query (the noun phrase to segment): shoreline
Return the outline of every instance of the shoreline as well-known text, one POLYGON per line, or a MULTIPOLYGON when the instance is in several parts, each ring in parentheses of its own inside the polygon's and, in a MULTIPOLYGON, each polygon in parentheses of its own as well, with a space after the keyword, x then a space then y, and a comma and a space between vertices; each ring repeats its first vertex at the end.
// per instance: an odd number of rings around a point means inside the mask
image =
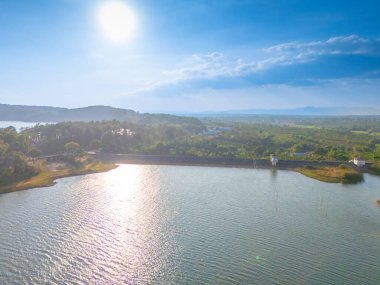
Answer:
POLYGON ((44 168, 39 174, 31 178, 8 185, 0 186, 0 194, 2 194, 38 188, 54 186, 57 179, 98 173, 107 172, 118 167, 118 164, 158 165, 188 166, 207 167, 216 167, 233 168, 279 170, 293 171, 301 174, 307 177, 327 183, 341 183, 341 179, 329 179, 332 177, 319 177, 311 175, 306 175, 304 169, 311 166, 317 170, 326 169, 337 169, 343 165, 347 166, 358 173, 367 173, 376 175, 371 171, 369 167, 359 168, 350 163, 338 161, 314 161, 292 160, 280 160, 276 166, 272 166, 269 160, 263 159, 214 158, 153 155, 120 154, 98 153, 94 154, 87 154, 99 162, 90 164, 80 169, 74 169, 68 166, 59 170, 55 169, 44 168))
POLYGON ((356 184, 364 181, 363 173, 375 174, 370 169, 369 165, 359 168, 351 163, 339 161, 314 161, 292 160, 280 160, 276 166, 272 166, 269 160, 261 159, 247 159, 225 158, 184 157, 153 155, 119 154, 113 154, 99 153, 91 155, 96 159, 107 163, 124 164, 157 165, 197 166, 204 167, 218 167, 254 169, 262 169, 285 170, 299 173, 309 178, 323 182, 328 183, 356 184))
POLYGON ((79 176, 98 173, 107 172, 118 167, 118 165, 114 164, 104 163, 100 162, 96 162, 84 166, 83 168, 77 169, 67 166, 63 168, 57 169, 50 169, 46 166, 42 169, 40 173, 35 176, 29 178, 24 180, 13 183, 8 185, 0 186, 0 195, 3 194, 39 188, 49 187, 53 186, 57 183, 56 180, 62 178, 79 176))
POLYGON ((339 161, 321 161, 299 160, 280 160, 276 166, 272 166, 269 159, 250 159, 228 158, 216 158, 181 156, 148 155, 130 154, 119 154, 98 153, 94 154, 89 154, 94 158, 105 163, 125 164, 160 165, 170 165, 193 166, 227 167, 257 169, 266 169, 289 170, 293 171, 306 166, 321 167, 338 167, 341 165, 346 165, 357 170, 364 172, 368 172, 368 166, 360 169, 351 163, 339 161))

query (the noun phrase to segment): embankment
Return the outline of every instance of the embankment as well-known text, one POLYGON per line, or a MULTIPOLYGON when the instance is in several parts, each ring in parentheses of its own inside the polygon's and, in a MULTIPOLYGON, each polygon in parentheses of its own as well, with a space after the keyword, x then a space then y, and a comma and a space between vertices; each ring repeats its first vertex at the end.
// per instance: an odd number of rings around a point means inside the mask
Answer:
MULTIPOLYGON (((266 169, 272 168, 271 162, 267 159, 249 159, 227 158, 190 157, 188 156, 173 156, 151 155, 123 154, 96 153, 91 155, 96 159, 107 163, 128 164, 144 164, 167 165, 183 165, 206 166, 235 167, 266 169)), ((337 167, 343 163, 339 161, 308 161, 300 160, 296 161, 292 160, 280 160, 275 168, 283 170, 290 170, 300 168, 305 166, 322 167, 337 167)), ((353 164, 345 163, 349 166, 353 164)))

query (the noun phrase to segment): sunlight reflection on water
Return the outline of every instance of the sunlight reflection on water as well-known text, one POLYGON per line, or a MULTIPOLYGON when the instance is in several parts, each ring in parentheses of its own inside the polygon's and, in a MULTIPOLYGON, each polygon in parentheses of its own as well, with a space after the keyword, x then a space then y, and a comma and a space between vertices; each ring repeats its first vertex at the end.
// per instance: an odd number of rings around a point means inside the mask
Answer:
POLYGON ((321 183, 291 172, 224 168, 121 165, 111 172, 63 179, 53 187, 0 195, 0 284, 255 284, 378 284, 380 213, 374 202, 380 195, 380 178, 366 175, 366 182, 350 187, 321 183))

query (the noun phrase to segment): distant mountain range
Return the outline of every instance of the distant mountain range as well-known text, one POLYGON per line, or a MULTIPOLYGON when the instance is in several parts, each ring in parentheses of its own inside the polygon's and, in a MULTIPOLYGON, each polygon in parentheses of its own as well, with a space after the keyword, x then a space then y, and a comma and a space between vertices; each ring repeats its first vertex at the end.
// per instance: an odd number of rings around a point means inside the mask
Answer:
POLYGON ((155 114, 139 113, 132 110, 116 108, 105 106, 92 106, 72 109, 55 107, 39 106, 32 106, 14 105, 0 104, 0 121, 11 121, 34 122, 52 122, 75 121, 92 121, 113 120, 126 121, 134 123, 146 124, 155 123, 187 123, 200 124, 200 122, 197 118, 183 117, 166 114, 155 114))
POLYGON ((91 121, 112 120, 127 121, 137 123, 198 123, 197 119, 188 117, 228 117, 239 116, 262 115, 310 116, 336 116, 359 115, 380 115, 380 109, 375 108, 355 107, 335 107, 327 108, 309 107, 294 109, 261 109, 241 110, 219 111, 192 113, 170 112, 170 114, 157 114, 139 113, 133 110, 117 108, 105 106, 91 106, 87 107, 70 109, 66 108, 41 106, 29 106, 0 104, 0 121, 46 122, 79 121, 91 121))
POLYGON ((172 112, 171 114, 191 116, 198 117, 220 117, 239 116, 262 115, 274 115, 297 116, 347 116, 352 115, 357 116, 361 116, 380 115, 380 108, 356 107, 303 107, 305 108, 287 109, 258 109, 238 110, 220 111, 216 111, 193 113, 188 113, 172 112))

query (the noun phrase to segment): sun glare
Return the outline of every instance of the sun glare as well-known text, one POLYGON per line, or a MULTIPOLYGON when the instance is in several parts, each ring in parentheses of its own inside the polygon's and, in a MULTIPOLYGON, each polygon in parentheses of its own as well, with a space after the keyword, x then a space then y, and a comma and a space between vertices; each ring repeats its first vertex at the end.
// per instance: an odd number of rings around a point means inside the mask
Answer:
POLYGON ((120 1, 110 1, 112 2, 107 2, 101 5, 98 10, 97 20, 100 28, 105 37, 110 41, 114 43, 124 43, 131 39, 134 34, 136 26, 136 18, 134 13, 127 5, 120 1))

